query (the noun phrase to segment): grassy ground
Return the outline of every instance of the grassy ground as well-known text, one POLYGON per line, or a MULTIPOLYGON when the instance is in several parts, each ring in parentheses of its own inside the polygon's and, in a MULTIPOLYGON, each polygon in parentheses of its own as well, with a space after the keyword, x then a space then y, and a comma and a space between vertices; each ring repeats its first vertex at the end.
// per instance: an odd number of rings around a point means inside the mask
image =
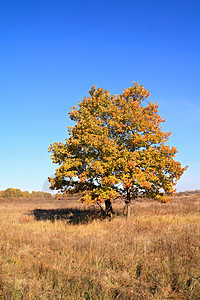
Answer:
POLYGON ((73 201, 46 201, 0 200, 0 299, 156 299, 200 299, 200 195, 195 195, 175 197, 170 204, 161 204, 149 201, 136 202, 133 206, 133 214, 129 220, 124 219, 121 214, 123 205, 119 203, 114 205, 114 209, 117 213, 111 221, 101 218, 100 212, 73 201))

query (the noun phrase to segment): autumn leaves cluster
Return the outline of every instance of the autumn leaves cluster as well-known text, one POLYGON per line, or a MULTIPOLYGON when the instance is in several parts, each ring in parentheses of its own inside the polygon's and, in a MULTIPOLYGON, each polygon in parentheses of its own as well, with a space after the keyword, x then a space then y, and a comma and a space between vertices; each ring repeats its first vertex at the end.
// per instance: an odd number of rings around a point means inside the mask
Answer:
POLYGON ((181 164, 173 159, 177 151, 175 147, 170 147, 166 144, 171 133, 162 131, 161 125, 164 121, 158 114, 158 105, 145 101, 149 95, 149 91, 137 83, 133 83, 133 86, 124 90, 122 94, 118 95, 112 95, 106 90, 93 86, 89 93, 89 96, 84 98, 79 103, 79 108, 73 107, 69 114, 71 119, 75 122, 74 126, 68 127, 69 135, 65 143, 55 143, 51 145, 49 149, 53 162, 59 165, 56 170, 55 177, 50 179, 52 189, 57 189, 62 191, 67 190, 73 192, 85 192, 82 198, 82 201, 89 204, 93 202, 102 202, 108 199, 112 200, 120 196, 126 197, 130 200, 139 197, 144 197, 153 198, 163 202, 169 201, 169 196, 174 192, 174 186, 183 173, 186 168, 182 168, 181 164))

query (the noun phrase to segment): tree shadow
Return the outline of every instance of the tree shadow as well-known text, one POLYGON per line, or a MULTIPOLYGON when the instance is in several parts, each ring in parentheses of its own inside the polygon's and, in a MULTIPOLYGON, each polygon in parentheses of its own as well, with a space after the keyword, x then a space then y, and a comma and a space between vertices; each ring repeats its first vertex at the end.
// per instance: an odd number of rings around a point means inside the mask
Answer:
POLYGON ((106 218, 106 217, 105 213, 101 210, 97 208, 80 209, 74 208, 65 209, 36 209, 31 212, 31 216, 32 214, 38 222, 39 221, 49 220, 53 222, 57 220, 66 220, 68 224, 86 224, 96 219, 97 221, 97 219, 101 220, 106 218))

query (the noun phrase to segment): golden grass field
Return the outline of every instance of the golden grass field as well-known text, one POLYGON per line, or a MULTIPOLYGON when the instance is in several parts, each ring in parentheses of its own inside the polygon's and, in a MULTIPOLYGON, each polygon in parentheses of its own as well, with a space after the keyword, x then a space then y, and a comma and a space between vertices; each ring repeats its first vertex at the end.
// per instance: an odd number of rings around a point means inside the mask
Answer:
POLYGON ((94 207, 88 207, 75 201, 53 200, 0 200, 0 299, 157 299, 200 299, 200 195, 194 195, 174 197, 171 203, 162 204, 148 200, 138 201, 133 204, 132 209, 133 213, 128 221, 122 216, 123 203, 114 203, 114 209, 117 213, 113 216, 112 220, 101 218, 99 209, 94 207))

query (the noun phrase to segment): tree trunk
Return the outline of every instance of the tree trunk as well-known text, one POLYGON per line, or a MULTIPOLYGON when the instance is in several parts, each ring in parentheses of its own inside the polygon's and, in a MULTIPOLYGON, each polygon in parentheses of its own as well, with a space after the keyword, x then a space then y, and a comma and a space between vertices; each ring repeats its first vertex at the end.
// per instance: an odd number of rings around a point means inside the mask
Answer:
POLYGON ((127 189, 127 197, 125 201, 125 210, 124 208, 126 218, 128 219, 130 217, 131 213, 131 199, 129 189, 127 189))
POLYGON ((127 219, 130 217, 131 213, 131 203, 126 201, 125 200, 125 205, 124 212, 127 219))
POLYGON ((110 217, 111 217, 111 213, 113 213, 112 203, 111 203, 110 199, 106 199, 108 200, 105 200, 105 205, 106 209, 105 207, 106 215, 110 217))
POLYGON ((130 217, 131 213, 131 206, 130 201, 127 205, 127 216, 126 214, 127 219, 130 217))

